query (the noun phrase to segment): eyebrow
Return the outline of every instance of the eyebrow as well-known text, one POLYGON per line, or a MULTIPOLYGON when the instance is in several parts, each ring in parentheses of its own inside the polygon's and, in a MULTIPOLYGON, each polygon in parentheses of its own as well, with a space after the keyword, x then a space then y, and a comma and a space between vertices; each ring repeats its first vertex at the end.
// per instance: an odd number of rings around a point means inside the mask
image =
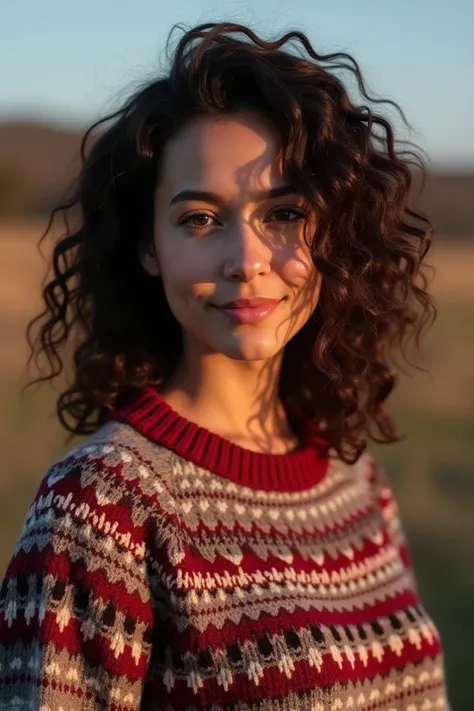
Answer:
MULTIPOLYGON (((220 206, 224 205, 225 201, 216 193, 211 191, 191 190, 183 190, 173 197, 170 202, 170 206, 180 202, 191 201, 195 201, 210 202, 220 206)), ((272 199, 285 196, 292 194, 301 193, 293 185, 286 184, 257 193, 252 197, 256 201, 260 201, 272 199)))

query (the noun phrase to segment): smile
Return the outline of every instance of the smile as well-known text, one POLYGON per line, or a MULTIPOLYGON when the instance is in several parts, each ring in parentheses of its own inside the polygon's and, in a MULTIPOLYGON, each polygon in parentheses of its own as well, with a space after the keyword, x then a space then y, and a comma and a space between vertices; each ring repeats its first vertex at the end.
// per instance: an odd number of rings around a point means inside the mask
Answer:
POLYGON ((284 299, 278 300, 267 300, 263 303, 259 303, 247 305, 243 305, 216 307, 222 314, 236 322, 242 324, 255 324, 261 322, 271 314, 279 305, 284 299))

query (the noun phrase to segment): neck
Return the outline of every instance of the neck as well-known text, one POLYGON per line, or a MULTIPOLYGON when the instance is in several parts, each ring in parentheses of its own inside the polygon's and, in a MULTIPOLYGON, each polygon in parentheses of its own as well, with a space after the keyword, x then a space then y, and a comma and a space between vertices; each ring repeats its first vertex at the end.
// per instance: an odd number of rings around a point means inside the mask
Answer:
POLYGON ((263 451, 285 450, 294 446, 295 439, 279 396, 278 387, 282 361, 281 352, 275 359, 263 361, 247 361, 231 359, 219 354, 202 354, 198 359, 184 358, 173 378, 164 386, 161 392, 165 401, 182 415, 203 427, 235 442, 263 451))

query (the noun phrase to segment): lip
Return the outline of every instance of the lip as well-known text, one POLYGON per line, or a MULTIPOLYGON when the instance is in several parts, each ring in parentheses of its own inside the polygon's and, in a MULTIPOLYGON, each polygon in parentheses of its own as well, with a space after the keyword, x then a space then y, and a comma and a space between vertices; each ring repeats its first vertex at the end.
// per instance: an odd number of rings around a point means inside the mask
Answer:
POLYGON ((265 306, 273 304, 277 304, 282 300, 266 297, 251 297, 247 298, 239 298, 225 303, 217 307, 220 308, 228 309, 235 308, 256 308, 261 306, 265 306))
POLYGON ((255 297, 246 299, 237 299, 216 307, 222 313, 231 319, 242 324, 252 324, 260 322, 276 309, 283 299, 274 299, 263 297, 255 297))

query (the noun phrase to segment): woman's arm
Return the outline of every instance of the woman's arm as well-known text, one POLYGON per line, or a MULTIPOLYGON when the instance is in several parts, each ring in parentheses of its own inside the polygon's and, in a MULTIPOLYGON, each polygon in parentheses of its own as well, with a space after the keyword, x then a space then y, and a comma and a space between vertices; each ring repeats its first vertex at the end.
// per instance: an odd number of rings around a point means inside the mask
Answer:
POLYGON ((150 654, 153 614, 146 574, 144 547, 140 540, 140 530, 134 525, 121 491, 120 470, 100 466, 100 458, 72 454, 52 468, 42 482, 7 570, 0 592, 0 711, 78 711, 91 710, 137 711, 140 707, 143 687, 150 654))

